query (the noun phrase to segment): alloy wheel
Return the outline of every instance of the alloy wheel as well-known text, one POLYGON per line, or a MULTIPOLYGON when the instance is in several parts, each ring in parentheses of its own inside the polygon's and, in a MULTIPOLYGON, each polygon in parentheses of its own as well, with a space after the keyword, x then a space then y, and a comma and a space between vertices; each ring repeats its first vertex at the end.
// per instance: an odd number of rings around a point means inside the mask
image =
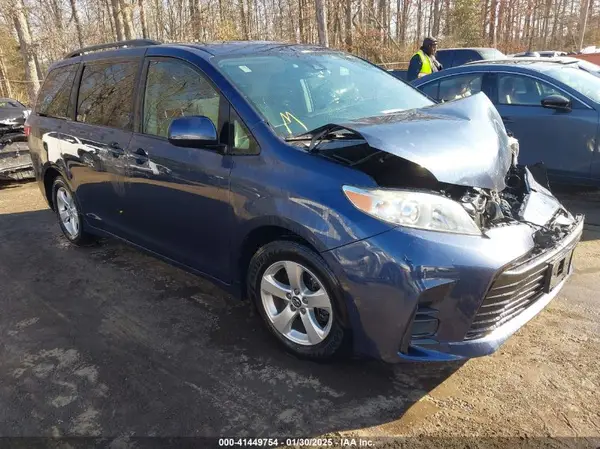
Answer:
POLYGON ((75 238, 79 235, 80 225, 79 215, 73 197, 69 191, 63 187, 60 187, 57 191, 56 196, 59 218, 64 228, 70 237, 75 238))
POLYGON ((271 265, 264 273, 261 280, 261 298, 264 309, 268 318, 276 330, 287 339, 300 345, 311 346, 321 343, 328 335, 331 329, 333 320, 333 309, 329 295, 320 280, 308 269, 299 263, 291 261, 280 261, 271 265))

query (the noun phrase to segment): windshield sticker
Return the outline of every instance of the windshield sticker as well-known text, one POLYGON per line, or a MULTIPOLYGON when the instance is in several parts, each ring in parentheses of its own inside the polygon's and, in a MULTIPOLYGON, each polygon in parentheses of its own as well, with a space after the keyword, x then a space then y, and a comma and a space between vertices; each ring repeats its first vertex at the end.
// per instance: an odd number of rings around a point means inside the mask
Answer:
POLYGON ((289 125, 292 124, 292 120, 294 121, 304 128, 305 131, 308 131, 308 129, 302 121, 301 121, 297 118, 291 113, 287 111, 285 112, 280 112, 280 116, 283 120, 283 124, 290 135, 294 133, 290 129, 289 125))
POLYGON ((246 66, 244 65, 238 67, 243 71, 243 72, 248 73, 252 72, 252 70, 246 66))

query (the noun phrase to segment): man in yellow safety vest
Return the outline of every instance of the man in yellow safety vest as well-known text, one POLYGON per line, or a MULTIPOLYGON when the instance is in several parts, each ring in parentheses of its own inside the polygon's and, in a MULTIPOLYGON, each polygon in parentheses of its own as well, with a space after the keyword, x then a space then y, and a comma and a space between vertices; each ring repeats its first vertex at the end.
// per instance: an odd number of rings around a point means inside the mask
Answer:
POLYGON ((442 65, 436 60, 435 55, 437 48, 437 40, 432 37, 426 37, 423 41, 422 47, 415 54, 410 61, 407 75, 407 79, 409 82, 426 75, 442 70, 442 65))

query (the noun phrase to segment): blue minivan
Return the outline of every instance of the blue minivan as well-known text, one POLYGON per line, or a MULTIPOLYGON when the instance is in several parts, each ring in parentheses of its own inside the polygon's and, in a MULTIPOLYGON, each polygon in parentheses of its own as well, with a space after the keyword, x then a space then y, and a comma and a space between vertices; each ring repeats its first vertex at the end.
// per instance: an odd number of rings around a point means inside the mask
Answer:
POLYGON ((518 144, 507 136, 501 118, 483 93, 457 102, 435 105, 429 98, 375 66, 346 53, 313 46, 258 42, 203 44, 162 44, 152 41, 138 40, 80 49, 51 66, 26 127, 37 180, 67 239, 77 245, 89 245, 97 236, 114 236, 183 268, 208 277, 254 302, 264 323, 276 339, 295 355, 319 360, 347 353, 379 358, 388 362, 450 360, 489 354, 550 302, 572 272, 571 258, 582 231, 583 217, 571 215, 518 161, 518 144))

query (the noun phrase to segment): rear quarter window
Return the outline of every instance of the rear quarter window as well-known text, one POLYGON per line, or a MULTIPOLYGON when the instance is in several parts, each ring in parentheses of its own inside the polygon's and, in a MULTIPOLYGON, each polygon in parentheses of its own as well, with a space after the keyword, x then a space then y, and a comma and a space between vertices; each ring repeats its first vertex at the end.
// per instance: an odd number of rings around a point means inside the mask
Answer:
POLYGON ((69 65, 56 68, 49 72, 40 91, 36 105, 35 111, 46 116, 60 118, 66 118, 70 116, 70 96, 72 87, 77 71, 77 65, 69 65))

